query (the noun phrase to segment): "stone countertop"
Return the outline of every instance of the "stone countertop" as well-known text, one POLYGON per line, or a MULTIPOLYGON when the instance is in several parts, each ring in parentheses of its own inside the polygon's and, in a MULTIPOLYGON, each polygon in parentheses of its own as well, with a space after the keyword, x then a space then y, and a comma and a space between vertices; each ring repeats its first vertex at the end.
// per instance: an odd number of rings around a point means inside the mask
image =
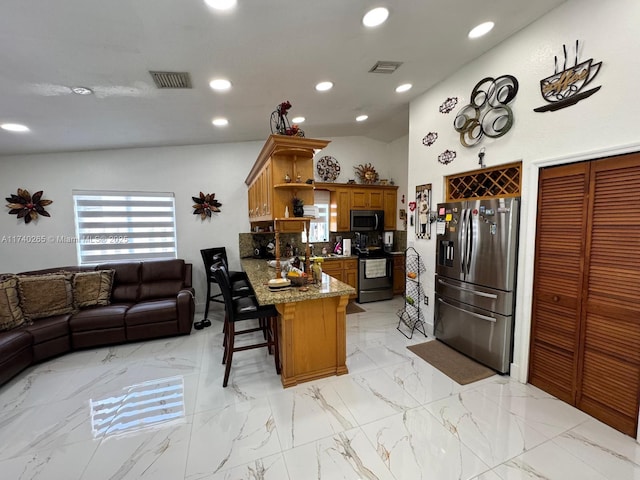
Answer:
POLYGON ((304 301, 336 296, 351 295, 355 294, 355 289, 349 285, 338 280, 324 273, 322 276, 322 282, 320 285, 308 284, 308 291, 301 291, 299 287, 293 287, 279 291, 271 291, 267 285, 268 281, 275 278, 275 268, 269 267, 267 260, 259 259, 241 259, 241 264, 243 269, 246 273, 254 290, 259 304, 277 304, 304 301))

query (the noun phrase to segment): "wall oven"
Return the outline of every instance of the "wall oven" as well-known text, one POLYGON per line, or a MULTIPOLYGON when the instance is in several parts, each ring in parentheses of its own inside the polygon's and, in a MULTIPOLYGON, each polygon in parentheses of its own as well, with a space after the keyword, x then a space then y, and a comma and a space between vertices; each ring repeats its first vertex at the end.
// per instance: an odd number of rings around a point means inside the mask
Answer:
POLYGON ((358 232, 381 231, 384 229, 384 210, 351 210, 350 215, 350 226, 352 232, 358 232))

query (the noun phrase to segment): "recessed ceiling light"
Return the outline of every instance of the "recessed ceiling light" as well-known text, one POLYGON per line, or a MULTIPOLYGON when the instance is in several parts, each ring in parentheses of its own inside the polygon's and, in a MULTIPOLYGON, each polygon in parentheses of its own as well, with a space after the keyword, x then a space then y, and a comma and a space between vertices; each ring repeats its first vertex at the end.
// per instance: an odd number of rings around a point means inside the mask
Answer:
POLYGON ((89 95, 93 94, 93 90, 89 88, 80 86, 76 86, 71 88, 71 91, 76 94, 81 95, 89 95))
POLYGON ((211 7, 217 10, 228 10, 236 6, 236 0, 205 0, 205 3, 211 7))
POLYGON ((302 123, 306 120, 305 117, 299 116, 297 117, 293 117, 291 121, 294 123, 302 123))
POLYGON ((380 25, 386 21, 389 15, 389 10, 383 7, 379 7, 371 10, 366 13, 363 18, 362 21, 363 24, 368 27, 375 27, 380 25))
POLYGON ((227 126, 228 124, 228 120, 225 118, 219 117, 221 118, 217 118, 213 119, 212 124, 219 127, 227 126))
POLYGON ((220 78, 221 79, 216 79, 212 80, 209 84, 212 89, 214 90, 221 91, 229 90, 231 87, 231 83, 229 80, 220 78))
POLYGON ((395 90, 398 93, 406 92, 412 88, 412 84, 408 83, 398 86, 395 90))
POLYGON ((364 114, 356 117, 356 121, 359 122, 360 122, 364 121, 368 119, 368 115, 364 115, 364 114))
POLYGON ((4 123, 6 124, 1 124, 0 127, 1 128, 8 131, 15 132, 27 132, 31 130, 27 127, 27 126, 19 124, 9 123, 4 123))
POLYGON ((319 83, 318 83, 315 88, 319 91, 325 91, 329 90, 333 87, 333 83, 329 81, 324 81, 319 83))
POLYGON ((494 26, 494 22, 488 21, 490 22, 485 22, 473 28, 468 34, 468 38, 472 38, 471 39, 480 37, 486 34, 492 30, 494 26))

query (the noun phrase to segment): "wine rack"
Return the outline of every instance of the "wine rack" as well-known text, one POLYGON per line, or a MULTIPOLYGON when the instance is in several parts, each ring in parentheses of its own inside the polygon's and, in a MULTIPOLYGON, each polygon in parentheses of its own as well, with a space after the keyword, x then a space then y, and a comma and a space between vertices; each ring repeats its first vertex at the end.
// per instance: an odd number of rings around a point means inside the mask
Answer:
POLYGON ((487 168, 450 176, 446 177, 447 195, 447 201, 453 201, 471 199, 483 199, 497 197, 519 197, 521 189, 521 162, 512 164, 501 165, 494 168, 487 168))

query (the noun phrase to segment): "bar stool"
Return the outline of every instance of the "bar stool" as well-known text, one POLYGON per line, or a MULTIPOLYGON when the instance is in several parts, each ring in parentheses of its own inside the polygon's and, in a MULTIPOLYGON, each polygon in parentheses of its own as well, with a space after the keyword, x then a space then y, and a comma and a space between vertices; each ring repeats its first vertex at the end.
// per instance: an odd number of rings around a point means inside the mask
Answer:
MULTIPOLYGON (((200 250, 204 265, 207 282, 207 289, 204 319, 194 323, 194 328, 198 330, 202 329, 211 325, 211 322, 208 317, 210 302, 224 303, 221 292, 211 295, 212 285, 217 283, 210 270, 213 264, 222 260, 228 270, 228 261, 225 247, 215 247, 200 250)), ((244 272, 235 272, 229 272, 233 282, 239 282, 236 286, 238 293, 247 294, 246 290, 240 291, 240 287, 250 287, 247 281, 244 272)))
POLYGON ((212 266, 211 270, 222 292, 226 310, 225 321, 225 336, 223 362, 225 366, 225 372, 223 382, 223 387, 227 386, 234 352, 266 347, 270 354, 273 350, 276 372, 280 375, 280 367, 277 328, 277 320, 278 312, 274 305, 259 305, 254 297, 245 296, 233 298, 225 266, 220 262, 212 266), (259 332, 266 333, 266 341, 235 347, 234 342, 236 335, 259 332), (259 326, 236 330, 236 323, 248 320, 259 320, 259 326))

